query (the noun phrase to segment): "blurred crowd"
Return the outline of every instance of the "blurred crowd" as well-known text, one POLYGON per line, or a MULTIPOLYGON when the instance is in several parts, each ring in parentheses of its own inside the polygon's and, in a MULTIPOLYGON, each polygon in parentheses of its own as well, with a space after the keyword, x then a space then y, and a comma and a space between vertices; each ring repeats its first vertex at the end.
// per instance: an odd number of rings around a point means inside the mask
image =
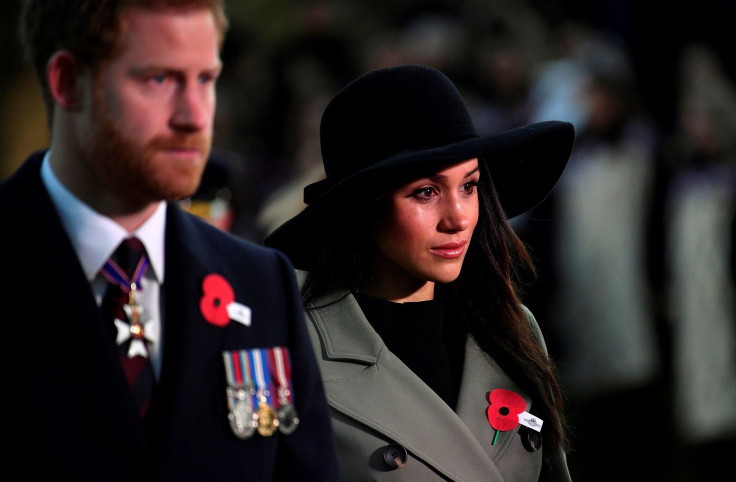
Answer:
MULTIPOLYGON (((192 207, 201 200, 221 227, 256 242, 302 207, 302 187, 323 176, 319 145, 319 120, 328 99, 347 82, 370 69, 403 63, 428 64, 445 72, 458 86, 469 105, 480 133, 491 133, 539 120, 568 120, 576 126, 577 140, 570 163, 553 194, 536 210, 512 222, 530 249, 539 271, 538 281, 526 287, 524 299, 538 318, 566 385, 574 449, 569 458, 573 480, 617 480, 637 474, 641 480, 714 480, 736 445, 736 270, 734 260, 736 232, 736 90, 733 53, 724 51, 736 14, 734 1, 709 0, 650 11, 632 1, 470 0, 466 1, 358 0, 230 1, 231 26, 223 54, 225 69, 218 86, 218 108, 212 166, 192 207)), ((18 67, 2 73, 0 177, 8 175, 29 149, 46 145, 42 106, 15 53, 2 48, 2 63, 18 67)), ((6 5, 4 19, 5 45, 14 45, 14 9, 6 5)))

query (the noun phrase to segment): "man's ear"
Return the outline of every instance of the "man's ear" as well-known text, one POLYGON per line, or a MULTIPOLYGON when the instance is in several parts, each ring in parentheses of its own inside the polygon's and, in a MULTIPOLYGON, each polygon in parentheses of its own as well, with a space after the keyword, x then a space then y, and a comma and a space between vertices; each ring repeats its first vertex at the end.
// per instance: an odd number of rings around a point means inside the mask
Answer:
POLYGON ((48 61, 46 73, 51 95, 57 104, 62 108, 68 110, 76 110, 82 106, 82 66, 76 57, 70 52, 66 50, 58 50, 48 61))

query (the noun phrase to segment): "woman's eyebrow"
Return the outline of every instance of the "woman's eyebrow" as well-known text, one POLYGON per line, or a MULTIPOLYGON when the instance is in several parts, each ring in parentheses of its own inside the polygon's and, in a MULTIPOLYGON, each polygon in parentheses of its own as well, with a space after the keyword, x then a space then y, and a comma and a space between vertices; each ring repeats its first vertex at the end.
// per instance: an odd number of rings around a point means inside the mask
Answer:
POLYGON ((476 167, 467 173, 466 172, 465 177, 468 177, 479 171, 479 167, 480 166, 476 167))
MULTIPOLYGON (((447 176, 443 174, 439 173, 436 173, 425 178, 434 181, 438 181, 446 179, 447 176)), ((468 177, 474 174, 479 171, 479 167, 477 167, 466 173, 463 177, 468 177)))

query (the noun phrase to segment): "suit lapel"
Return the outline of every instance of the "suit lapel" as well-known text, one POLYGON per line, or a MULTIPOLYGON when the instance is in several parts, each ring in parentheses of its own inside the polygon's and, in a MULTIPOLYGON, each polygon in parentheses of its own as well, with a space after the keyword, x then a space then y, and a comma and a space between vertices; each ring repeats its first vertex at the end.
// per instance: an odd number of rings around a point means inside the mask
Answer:
POLYGON ((224 373, 219 355, 227 329, 214 328, 205 321, 200 311, 199 304, 202 294, 202 280, 212 269, 209 248, 204 246, 200 239, 201 234, 175 205, 169 205, 167 211, 165 275, 162 300, 164 340, 161 380, 151 407, 151 416, 156 424, 153 433, 160 437, 166 434, 166 440, 163 444, 164 450, 173 450, 185 436, 191 425, 189 421, 197 419, 197 411, 211 404, 201 401, 212 393, 204 388, 210 386, 215 375, 224 373), (169 407, 165 412, 161 407, 169 407))
POLYGON ((53 207, 51 200, 40 179, 41 156, 22 166, 17 182, 25 188, 17 200, 21 207, 19 215, 32 222, 20 220, 16 225, 24 227, 17 231, 18 252, 31 253, 39 269, 29 274, 29 285, 36 287, 31 296, 40 297, 34 304, 31 300, 27 309, 36 311, 31 318, 39 325, 36 330, 38 343, 44 345, 53 363, 64 366, 63 371, 78 382, 69 384, 70 389, 76 386, 80 397, 96 407, 96 412, 104 415, 105 422, 127 443, 132 453, 142 454, 144 434, 132 397, 121 397, 119 393, 127 393, 128 389, 117 355, 117 350, 103 322, 102 315, 67 234, 53 207))
MULTIPOLYGON (((364 316, 353 296, 347 293, 318 301, 319 309, 307 311, 317 330, 312 334, 319 337, 325 349, 325 356, 320 367, 323 376, 328 401, 333 408, 394 440, 439 472, 455 480, 503 480, 488 454, 465 423, 440 398, 394 355, 390 353, 364 316)), ((481 416, 470 418, 475 423, 484 414, 481 407, 481 416)))

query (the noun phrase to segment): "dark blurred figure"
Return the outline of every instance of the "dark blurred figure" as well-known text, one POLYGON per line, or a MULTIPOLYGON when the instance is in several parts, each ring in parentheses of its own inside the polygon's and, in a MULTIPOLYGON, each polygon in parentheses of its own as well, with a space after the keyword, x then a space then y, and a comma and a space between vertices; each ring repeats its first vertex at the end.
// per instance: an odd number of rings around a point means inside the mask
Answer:
POLYGON ((479 41, 479 47, 476 51, 478 67, 475 72, 476 84, 482 97, 470 105, 474 108, 474 115, 478 120, 478 129, 482 132, 494 132, 529 122, 534 108, 530 100, 530 92, 533 76, 533 60, 515 31, 508 25, 499 19, 492 23, 479 41))
POLYGON ((233 195, 233 169, 227 159, 234 156, 219 150, 213 150, 205 167, 198 189, 193 195, 178 202, 183 209, 202 218, 210 224, 226 232, 232 231, 235 215, 233 195))
POLYGON ((683 51, 676 129, 668 142, 667 157, 668 165, 676 174, 668 194, 667 213, 668 306, 673 341, 675 425, 681 450, 680 466, 683 480, 720 480, 723 468, 736 448, 736 279, 734 270, 736 197, 736 86, 725 76, 720 60, 713 51, 702 46, 694 45, 683 51))
POLYGON ((319 142, 319 118, 330 97, 342 86, 357 74, 359 61, 351 48, 348 33, 344 31, 343 7, 333 0, 307 0, 299 3, 297 31, 276 48, 269 67, 271 78, 268 110, 260 112, 266 151, 265 162, 259 167, 256 187, 260 192, 261 203, 253 215, 256 237, 259 241, 274 228, 303 209, 300 186, 318 179, 323 175, 319 142))
POLYGON ((301 143, 293 131, 299 129, 303 108, 314 98, 324 94, 330 96, 357 73, 354 56, 342 28, 339 5, 333 0, 306 0, 299 3, 297 31, 276 48, 271 64, 272 90, 270 97, 270 111, 262 113, 270 131, 265 133, 268 144, 268 156, 273 159, 283 159, 291 166, 292 162, 299 162, 295 157, 301 143))
POLYGON ((640 106, 627 55, 614 42, 597 36, 584 36, 568 58, 553 66, 556 74, 574 78, 579 91, 565 91, 570 85, 558 85, 564 92, 553 92, 539 108, 571 112, 581 127, 568 167, 549 199, 530 215, 515 222, 522 238, 529 242, 540 270, 540 283, 528 294, 527 303, 539 312, 546 331, 555 335, 551 339, 571 401, 571 418, 577 432, 569 462, 574 480, 620 481, 630 477, 633 466, 642 480, 667 480, 670 431, 660 310, 657 297, 661 287, 661 263, 656 253, 661 252, 661 201, 657 184, 658 174, 659 134, 640 106), (632 436, 631 428, 645 426, 657 437, 632 436), (611 454, 626 448, 626 462, 611 463, 611 454))

